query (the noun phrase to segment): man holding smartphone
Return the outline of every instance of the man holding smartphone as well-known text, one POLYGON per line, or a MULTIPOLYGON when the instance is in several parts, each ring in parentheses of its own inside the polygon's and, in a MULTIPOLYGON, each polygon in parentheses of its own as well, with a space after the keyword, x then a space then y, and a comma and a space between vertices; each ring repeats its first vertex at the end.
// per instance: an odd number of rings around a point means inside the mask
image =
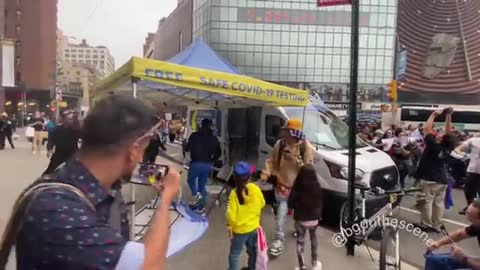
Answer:
POLYGON ((172 167, 158 187, 162 192, 162 199, 153 218, 151 228, 144 239, 144 243, 138 243, 129 238, 129 225, 125 203, 115 195, 115 187, 119 186, 121 179, 129 179, 137 165, 142 159, 155 128, 151 121, 153 113, 142 101, 126 96, 110 95, 96 104, 85 119, 82 128, 82 147, 74 158, 49 176, 50 183, 57 184, 49 189, 34 190, 25 210, 16 203, 11 217, 3 236, 0 252, 0 269, 4 269, 12 246, 16 245, 17 270, 36 269, 79 269, 119 269, 137 270, 164 269, 169 238, 169 222, 168 213, 171 202, 177 195, 180 184, 180 174, 172 167))
POLYGON ((416 225, 425 231, 440 232, 441 222, 445 208, 444 201, 448 181, 447 160, 451 153, 456 148, 456 138, 452 133, 452 120, 453 108, 448 108, 444 110, 434 111, 428 120, 425 126, 425 142, 426 146, 422 154, 419 165, 417 169, 416 178, 420 180, 419 186, 422 190, 425 196, 425 202, 420 206, 421 218, 421 222, 416 225), (445 115, 445 134, 441 137, 435 137, 433 127, 436 118, 442 114, 445 115))

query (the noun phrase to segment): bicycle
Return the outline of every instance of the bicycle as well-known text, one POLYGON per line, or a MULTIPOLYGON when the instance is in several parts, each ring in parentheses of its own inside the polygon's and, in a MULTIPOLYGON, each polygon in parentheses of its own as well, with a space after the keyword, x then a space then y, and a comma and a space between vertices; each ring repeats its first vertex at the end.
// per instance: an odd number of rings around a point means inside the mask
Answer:
MULTIPOLYGON (((399 206, 404 195, 411 193, 420 191, 420 189, 399 190, 391 191, 386 191, 379 188, 373 189, 357 182, 354 187, 360 191, 360 201, 357 200, 354 209, 354 218, 353 223, 349 223, 349 210, 348 201, 343 204, 340 214, 340 228, 342 235, 347 231, 347 228, 351 228, 356 224, 361 230, 351 236, 355 244, 359 246, 368 240, 376 230, 380 233, 380 258, 379 262, 380 266, 379 270, 393 269, 397 270, 401 269, 400 244, 398 228, 390 224, 384 224, 384 218, 392 215, 393 210, 399 206), (387 201, 382 208, 376 211, 367 218, 367 194, 374 196, 375 200, 372 200, 373 204, 383 200, 387 201), (379 224, 377 222, 381 220, 379 224)), ((366 246, 373 261, 374 259, 367 245, 366 246)))

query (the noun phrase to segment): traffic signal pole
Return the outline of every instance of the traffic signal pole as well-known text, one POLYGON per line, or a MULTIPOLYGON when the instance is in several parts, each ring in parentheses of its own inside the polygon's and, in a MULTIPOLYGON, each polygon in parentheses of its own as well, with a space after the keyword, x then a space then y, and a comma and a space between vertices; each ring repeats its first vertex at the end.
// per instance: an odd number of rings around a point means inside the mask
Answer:
MULTIPOLYGON (((356 156, 357 120, 357 106, 356 108, 357 100, 358 79, 359 45, 359 20, 360 0, 352 0, 351 31, 351 56, 350 77, 349 106, 348 120, 349 126, 349 150, 348 155, 349 159, 348 166, 348 194, 349 224, 353 224, 354 218, 355 194, 355 187, 354 187, 356 176, 356 156)), ((347 242, 347 255, 354 256, 355 244, 352 237, 350 237, 347 242)))

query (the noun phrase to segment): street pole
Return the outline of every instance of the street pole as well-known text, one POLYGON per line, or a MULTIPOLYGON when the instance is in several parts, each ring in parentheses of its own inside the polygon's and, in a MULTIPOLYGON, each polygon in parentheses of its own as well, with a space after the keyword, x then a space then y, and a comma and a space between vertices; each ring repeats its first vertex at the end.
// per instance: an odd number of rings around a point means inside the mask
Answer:
MULTIPOLYGON (((359 32, 359 20, 360 0, 352 0, 352 6, 351 39, 351 57, 350 77, 349 106, 349 150, 348 155, 349 159, 348 166, 348 179, 349 183, 348 188, 349 223, 349 224, 353 224, 354 218, 355 194, 355 189, 354 185, 356 177, 356 138, 357 134, 356 130, 357 110, 357 98, 358 78, 359 32)), ((354 256, 355 244, 351 236, 347 243, 347 255, 354 256)))

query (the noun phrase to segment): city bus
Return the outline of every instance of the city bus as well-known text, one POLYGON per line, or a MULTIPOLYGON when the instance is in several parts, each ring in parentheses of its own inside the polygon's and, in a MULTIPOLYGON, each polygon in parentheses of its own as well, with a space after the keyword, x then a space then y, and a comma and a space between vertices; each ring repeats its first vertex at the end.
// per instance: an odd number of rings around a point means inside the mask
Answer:
MULTIPOLYGON (((473 134, 480 134, 480 109, 468 108, 458 108, 457 110, 454 106, 455 110, 452 116, 452 120, 455 128, 459 130, 473 134)), ((449 106, 433 107, 418 107, 402 107, 397 114, 397 119, 402 126, 406 126, 411 125, 415 127, 421 123, 425 123, 431 115, 433 111, 448 107, 449 106)), ((445 121, 445 115, 443 114, 436 118, 436 126, 441 127, 445 121)))

